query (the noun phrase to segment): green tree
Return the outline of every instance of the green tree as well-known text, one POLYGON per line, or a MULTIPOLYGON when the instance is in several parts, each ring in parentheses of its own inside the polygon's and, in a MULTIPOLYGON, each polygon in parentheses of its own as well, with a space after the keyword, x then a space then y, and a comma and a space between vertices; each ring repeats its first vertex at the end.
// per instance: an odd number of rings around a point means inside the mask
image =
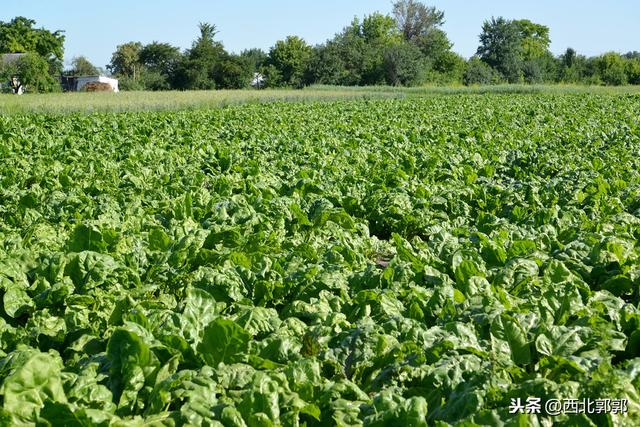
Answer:
POLYGON ((222 43, 215 40, 215 35, 219 32, 214 24, 204 22, 199 24, 200 35, 193 44, 187 55, 191 61, 198 65, 211 69, 216 61, 217 61, 224 51, 222 43))
POLYGON ((640 56, 635 57, 627 57, 630 58, 626 60, 626 72, 628 83, 636 85, 640 84, 640 56))
POLYGON ((281 86, 302 87, 305 82, 304 78, 312 55, 312 48, 301 38, 297 36, 289 36, 284 40, 279 40, 270 50, 267 62, 267 84, 271 86, 281 86))
POLYGON ((528 61, 535 60, 544 56, 549 50, 550 40, 548 27, 543 25, 534 23, 529 20, 523 19, 511 21, 511 24, 515 26, 519 34, 521 49, 521 53, 523 61, 528 61))
POLYGON ((427 65, 427 69, 425 73, 425 81, 440 84, 450 84, 461 83, 467 65, 467 61, 462 56, 450 50, 444 52, 433 59, 429 58, 425 59, 427 65))
POLYGON ((598 73, 602 82, 607 85, 623 85, 627 83, 627 77, 625 68, 626 66, 625 61, 621 55, 615 52, 608 52, 598 58, 597 63, 598 73))
POLYGON ((268 54, 261 49, 257 48, 253 48, 251 49, 244 50, 240 53, 240 57, 250 66, 252 72, 258 72, 266 63, 268 58, 268 54))
POLYGON ((517 26, 502 17, 499 17, 483 23, 479 46, 477 52, 480 59, 501 73, 508 82, 512 83, 516 83, 522 80, 523 49, 520 32, 517 26))
POLYGON ((478 56, 474 56, 468 61, 462 80, 465 85, 486 85, 499 83, 502 76, 478 57, 478 56))
POLYGON ((177 66, 174 82, 174 87, 181 89, 214 89, 216 85, 215 75, 217 66, 225 52, 222 43, 215 40, 215 36, 218 32, 215 25, 207 23, 200 23, 199 28, 200 34, 186 54, 177 66))
POLYGON ((426 67, 426 80, 435 83, 452 83, 461 81, 466 62, 462 57, 451 50, 452 44, 444 31, 438 28, 433 28, 425 35, 414 38, 412 43, 418 46, 425 59, 424 63, 426 67))
POLYGON ((60 86, 57 79, 50 75, 49 70, 49 63, 40 55, 34 52, 30 52, 15 61, 10 70, 10 74, 17 75, 24 86, 27 92, 36 93, 41 93, 56 92, 60 91, 60 86))
POLYGON ((449 40, 445 32, 441 29, 435 28, 425 35, 413 39, 413 43, 419 47, 424 56, 433 60, 445 54, 450 51, 453 45, 449 40))
POLYGON ((573 67, 577 64, 578 56, 577 52, 572 48, 570 47, 565 50, 565 52, 559 57, 560 61, 562 67, 569 68, 573 67))
MULTIPOLYGON (((360 32, 362 39, 362 74, 361 84, 366 85, 377 85, 387 83, 387 74, 385 70, 385 54, 392 52, 393 47, 399 45, 403 40, 401 35, 394 20, 391 16, 385 15, 378 12, 365 16, 360 27, 360 32)), ((402 54, 400 55, 406 58, 406 55, 402 54)), ((392 57, 397 55, 390 54, 392 57)))
POLYGON ((360 84, 362 76, 362 53, 363 49, 359 46, 364 44, 363 40, 359 37, 352 34, 339 34, 334 39, 314 48, 307 75, 307 81, 323 84, 351 86, 360 84))
POLYGON ((402 34, 405 40, 411 41, 416 38, 426 36, 434 29, 440 26, 444 23, 444 12, 438 10, 434 7, 429 7, 419 1, 411 0, 398 0, 393 5, 393 14, 399 30, 402 34))
POLYGON ((556 80, 567 83, 575 83, 584 82, 586 78, 586 57, 578 54, 573 48, 567 48, 564 53, 558 57, 558 76, 556 80))
POLYGON ((477 53, 482 60, 500 72, 508 82, 515 83, 523 80, 530 83, 535 83, 554 79, 556 75, 556 61, 548 50, 550 42, 548 27, 525 19, 517 20, 509 20, 499 17, 484 22, 480 39, 480 44, 477 53))
POLYGON ((140 60, 140 53, 143 47, 140 42, 129 42, 118 46, 112 55, 111 62, 107 67, 111 73, 117 76, 130 78, 133 82, 137 81, 140 76, 143 66, 140 60))
POLYGON ((405 39, 418 47, 424 57, 423 64, 425 68, 423 74, 427 81, 435 83, 448 83, 461 81, 465 65, 465 60, 452 51, 452 44, 444 31, 440 28, 444 22, 444 12, 414 0, 400 0, 393 4, 393 12, 398 28, 405 39))
POLYGON ((354 18, 351 23, 331 40, 318 50, 316 57, 320 62, 314 66, 316 71, 321 76, 314 81, 327 84, 334 84, 350 86, 363 84, 364 64, 367 49, 367 45, 362 33, 362 29, 361 24, 358 18, 354 18))
POLYGON ((34 52, 41 56, 48 64, 47 74, 54 75, 59 74, 62 69, 62 64, 64 53, 64 45, 65 37, 62 30, 52 31, 41 28, 35 28, 36 21, 20 16, 18 16, 8 22, 4 22, 0 21, 0 53, 19 53, 34 52))
POLYGON ((172 74, 175 70, 176 65, 182 57, 182 54, 179 48, 166 43, 162 43, 155 41, 141 48, 139 52, 139 60, 146 69, 159 72, 168 76, 172 74))
POLYGON ((233 55, 227 53, 223 54, 215 68, 214 75, 216 83, 216 87, 222 89, 239 89, 248 87, 253 76, 254 70, 254 65, 248 58, 238 55, 233 55))
POLYGON ((152 90, 164 90, 171 89, 177 67, 182 58, 182 54, 179 48, 166 43, 162 43, 155 41, 142 47, 139 53, 139 60, 142 66, 141 77, 144 88, 152 90))
POLYGON ((384 68, 386 83, 392 85, 396 85, 409 86, 419 84, 422 80, 424 68, 423 57, 419 48, 412 44, 407 42, 402 42, 388 46, 384 53, 383 68, 384 68))
POLYGON ((365 16, 362 22, 360 32, 366 43, 374 43, 387 46, 393 44, 399 43, 401 40, 401 35, 397 29, 396 23, 392 17, 378 12, 373 12, 375 13, 365 16))
POLYGON ((71 70, 69 71, 71 75, 76 76, 98 75, 100 73, 99 69, 92 64, 85 56, 77 56, 72 59, 71 64, 71 70))

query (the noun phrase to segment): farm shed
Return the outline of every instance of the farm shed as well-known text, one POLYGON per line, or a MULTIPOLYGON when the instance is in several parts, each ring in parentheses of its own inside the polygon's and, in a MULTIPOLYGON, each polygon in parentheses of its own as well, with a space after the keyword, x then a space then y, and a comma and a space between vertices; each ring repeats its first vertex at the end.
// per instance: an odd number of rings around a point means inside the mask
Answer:
POLYGON ((109 84, 114 92, 119 92, 118 79, 108 77, 104 76, 89 76, 67 77, 62 76, 61 80, 61 84, 64 91, 80 91, 89 83, 97 82, 98 83, 105 83, 109 84))

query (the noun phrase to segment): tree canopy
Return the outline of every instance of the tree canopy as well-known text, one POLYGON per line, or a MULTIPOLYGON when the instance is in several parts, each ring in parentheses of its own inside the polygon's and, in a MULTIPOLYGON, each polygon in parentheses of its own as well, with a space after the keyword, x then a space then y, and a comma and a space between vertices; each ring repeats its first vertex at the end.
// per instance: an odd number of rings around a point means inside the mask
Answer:
POLYGON ((77 56, 72 59, 71 64, 71 68, 68 73, 75 76, 81 76, 96 75, 100 74, 100 70, 95 66, 84 56, 77 56))
POLYGON ((267 60, 267 74, 272 86, 281 86, 300 87, 304 85, 304 74, 311 58, 312 48, 301 38, 297 36, 288 36, 286 39, 277 41, 275 45, 270 49, 267 60))
POLYGON ((132 78, 135 81, 139 75, 141 68, 140 57, 140 53, 143 47, 141 43, 132 41, 118 46, 112 56, 111 61, 107 68, 114 74, 132 78))
POLYGON ((486 63, 495 69, 503 75, 505 79, 511 83, 516 83, 520 81, 522 77, 522 66, 523 60, 521 35, 517 26, 510 21, 500 17, 483 22, 482 31, 480 38, 480 45, 477 51, 478 56, 486 63))
MULTIPOLYGON (((476 54, 468 60, 455 53, 453 44, 442 27, 445 21, 445 12, 418 0, 394 0, 388 14, 377 12, 354 18, 340 31, 323 43, 312 46, 300 37, 292 35, 277 41, 266 52, 258 48, 247 49, 238 54, 227 51, 218 36, 218 27, 211 22, 199 23, 197 36, 188 49, 182 49, 169 43, 156 41, 146 44, 134 41, 117 46, 106 69, 120 79, 121 89, 183 90, 241 88, 249 86, 258 72, 262 87, 300 87, 313 84, 350 85, 490 84, 505 83, 547 83, 554 82, 615 85, 626 84, 640 84, 640 52, 634 51, 624 54, 610 52, 594 57, 587 57, 570 48, 556 57, 550 52, 551 39, 549 26, 526 19, 491 18, 483 22, 476 54)), ((46 62, 48 75, 54 78, 62 69, 64 32, 37 28, 34 20, 19 16, 7 22, 0 22, 0 53, 34 53, 46 62)), ((71 68, 64 73, 77 75, 96 74, 100 71, 83 56, 72 59, 71 68)), ((16 65, 0 64, 0 77, 14 71, 16 65)), ((41 63, 31 57, 28 70, 41 69, 41 63)))
POLYGON ((36 21, 20 16, 18 16, 8 22, 4 22, 0 21, 0 53, 22 53, 31 52, 36 53, 51 64, 62 61, 64 54, 64 45, 65 37, 62 30, 50 31, 43 28, 35 28, 36 21))
POLYGON ((434 29, 440 27, 444 22, 444 12, 438 10, 434 7, 426 6, 425 4, 415 0, 398 0, 393 5, 393 15, 399 30, 407 41, 413 40, 414 38, 426 36, 434 29))

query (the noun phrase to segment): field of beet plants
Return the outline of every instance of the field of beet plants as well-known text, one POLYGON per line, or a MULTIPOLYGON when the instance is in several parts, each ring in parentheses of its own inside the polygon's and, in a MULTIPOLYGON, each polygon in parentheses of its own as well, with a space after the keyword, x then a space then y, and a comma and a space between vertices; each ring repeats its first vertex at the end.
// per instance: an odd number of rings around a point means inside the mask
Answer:
POLYGON ((640 425, 640 98, 636 95, 578 94, 465 94, 423 98, 253 104, 187 111, 69 114, 24 113, 0 117, 0 426, 363 426, 640 425), (565 405, 553 413, 549 401, 565 405))

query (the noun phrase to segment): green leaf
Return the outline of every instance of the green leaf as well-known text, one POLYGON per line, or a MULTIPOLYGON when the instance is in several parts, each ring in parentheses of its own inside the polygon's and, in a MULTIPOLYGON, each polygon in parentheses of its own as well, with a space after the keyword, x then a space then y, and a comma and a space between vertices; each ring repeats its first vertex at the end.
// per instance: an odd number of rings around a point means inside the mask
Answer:
POLYGON ((91 251, 100 253, 106 250, 107 246, 100 231, 94 227, 83 224, 79 224, 74 230, 67 245, 69 251, 74 252, 91 251))
POLYGON ((514 318, 505 314, 500 314, 498 317, 497 315, 491 324, 491 336, 494 343, 494 349, 501 351, 507 351, 512 361, 517 365, 526 365, 532 362, 530 346, 525 330, 520 325, 518 321, 514 318))
POLYGON ((154 228, 149 231, 148 242, 149 240, 149 249, 153 251, 167 251, 171 245, 172 242, 170 237, 160 228, 154 228))
POLYGON ((572 355, 578 351, 584 344, 581 337, 585 332, 580 328, 574 327, 554 326, 547 331, 541 334, 536 338, 535 345, 537 351, 542 354, 549 356, 562 356, 567 357, 572 355))
POLYGON ((234 362, 241 355, 246 352, 251 335, 235 322, 221 318, 217 318, 206 326, 202 341, 198 346, 198 352, 206 363, 215 368, 220 362, 229 363, 234 362))
POLYGON ((5 291, 3 297, 4 310, 11 318, 17 318, 26 313, 31 311, 34 307, 34 303, 25 290, 18 285, 7 281, 9 283, 8 287, 5 291))
POLYGON ((119 412, 124 415, 130 414, 136 407, 138 394, 147 382, 152 380, 151 376, 159 365, 157 358, 151 351, 149 347, 138 335, 125 329, 119 328, 112 333, 107 345, 107 357, 110 362, 110 382, 114 400, 118 404, 119 412))
POLYGON ((33 424, 45 402, 53 402, 66 403, 67 401, 63 387, 61 372, 63 368, 63 362, 59 356, 49 353, 42 353, 36 350, 28 349, 11 353, 0 362, 0 379, 3 372, 8 374, 4 378, 0 387, 0 393, 3 397, 3 409, 11 416, 11 424, 16 426, 33 424))

